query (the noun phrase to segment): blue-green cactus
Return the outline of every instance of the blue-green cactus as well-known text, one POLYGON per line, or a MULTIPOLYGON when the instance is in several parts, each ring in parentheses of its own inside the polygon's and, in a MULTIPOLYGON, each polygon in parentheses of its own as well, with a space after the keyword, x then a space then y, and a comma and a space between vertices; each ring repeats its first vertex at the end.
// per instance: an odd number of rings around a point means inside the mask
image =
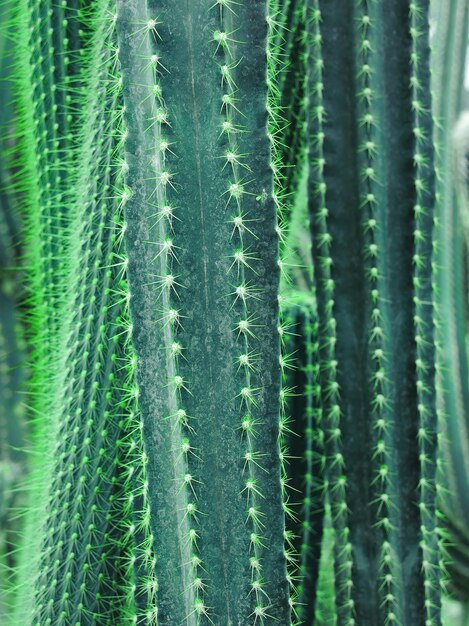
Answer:
POLYGON ((117 2, 117 25, 124 94, 126 134, 126 239, 134 344, 138 358, 139 397, 148 460, 149 492, 156 554, 166 555, 157 561, 158 591, 158 618, 160 623, 290 623, 284 540, 284 517, 280 487, 279 427, 280 379, 277 288, 279 279, 276 206, 274 201, 267 110, 267 2, 261 1, 246 4, 200 0, 182 8, 170 3, 117 2))
POLYGON ((436 421, 432 264, 434 185, 431 106, 429 84, 428 3, 403 1, 386 3, 362 0, 343 6, 336 2, 309 2, 308 114, 310 211, 318 304, 320 360, 328 487, 335 537, 336 610, 339 624, 439 624, 439 565, 435 515, 436 421))
POLYGON ((31 472, 16 571, 19 583, 11 625, 265 626, 303 624, 439 626, 439 555, 435 521, 436 432, 433 282, 433 224, 434 178, 426 0, 353 0, 191 0, 12 1, 7 35, 14 46, 15 148, 8 153, 11 187, 20 205, 25 295, 23 309, 31 351, 28 387, 32 438, 31 472), (309 221, 293 203, 304 172, 307 183, 309 221), (327 568, 333 549, 334 575, 327 568))
POLYGON ((314 300, 306 296, 292 298, 293 302, 283 310, 285 357, 285 386, 291 391, 286 410, 287 422, 285 432, 286 475, 291 489, 292 515, 287 521, 287 530, 290 534, 293 553, 298 556, 298 570, 295 574, 296 583, 295 606, 295 624, 313 624, 317 611, 317 594, 323 533, 325 505, 324 459, 324 435, 322 427, 321 393, 319 384, 318 337, 318 326, 314 300))
POLYGON ((467 526, 469 519, 467 492, 468 469, 466 465, 467 417, 469 408, 468 361, 466 342, 467 278, 467 169, 468 135, 467 113, 460 114, 463 107, 464 82, 463 78, 469 29, 469 3, 465 0, 455 0, 437 4, 432 80, 435 97, 433 110, 436 119, 435 138, 438 149, 437 213, 438 217, 438 299, 440 323, 438 329, 439 357, 439 406, 441 414, 441 506, 443 513, 442 528, 446 529, 446 546, 449 553, 446 560, 450 590, 463 600, 467 600, 466 546, 468 541, 467 526))

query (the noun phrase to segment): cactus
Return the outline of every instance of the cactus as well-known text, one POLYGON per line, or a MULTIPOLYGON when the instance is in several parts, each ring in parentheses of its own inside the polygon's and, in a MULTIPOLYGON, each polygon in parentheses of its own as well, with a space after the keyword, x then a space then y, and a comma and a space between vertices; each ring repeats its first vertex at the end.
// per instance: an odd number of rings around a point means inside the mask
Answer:
MULTIPOLYGON (((287 190, 289 203, 290 204, 298 187, 305 158, 305 114, 306 49, 305 4, 304 0, 271 0, 271 18, 277 25, 270 52, 274 55, 275 69, 271 74, 275 77, 276 89, 278 96, 276 104, 279 114, 279 125, 277 137, 280 155, 279 162, 283 190, 287 190)), ((284 217, 288 220, 288 214, 284 217)))
POLYGON ((323 471, 324 461, 323 437, 320 399, 317 331, 318 327, 314 301, 304 296, 300 298, 291 294, 293 302, 283 312, 285 352, 290 353, 286 375, 286 388, 293 390, 288 403, 288 429, 286 433, 285 449, 288 460, 286 470, 293 496, 293 516, 287 520, 287 530, 290 534, 294 553, 299 556, 295 604, 296 624, 313 624, 316 613, 316 600, 323 533, 325 488, 323 471))
MULTIPOLYGON (((70 193, 65 192, 59 175, 47 192, 53 200, 38 212, 35 199, 27 196, 24 209, 27 228, 28 287, 32 294, 28 304, 31 332, 40 348, 34 354, 34 408, 40 417, 34 430, 35 456, 40 455, 40 463, 35 462, 29 489, 29 500, 23 532, 26 538, 20 550, 20 586, 11 623, 52 624, 93 624, 98 616, 102 624, 133 623, 137 593, 141 594, 141 585, 128 570, 130 543, 137 562, 143 549, 148 549, 148 535, 142 527, 146 509, 128 512, 129 490, 145 506, 142 449, 134 406, 132 356, 129 351, 124 258, 119 257, 123 230, 118 190, 123 171, 118 156, 122 140, 117 103, 121 95, 115 69, 116 60, 113 22, 109 18, 110 2, 104 1, 79 17, 87 30, 90 63, 85 58, 78 78, 88 89, 77 101, 75 143, 63 136, 64 130, 47 128, 40 142, 65 142, 67 182, 70 193), (48 241, 57 255, 51 259, 55 280, 64 294, 58 300, 52 292, 43 263, 34 263, 38 256, 47 261, 43 246, 48 241), (59 219, 65 222, 53 238, 44 240, 44 231, 59 219), (50 307, 50 296, 57 309, 57 321, 52 323, 46 308, 50 307), (142 540, 136 546, 130 529, 137 523, 142 540), (132 474, 127 465, 133 461, 132 474)), ((20 93, 21 97, 33 99, 32 107, 21 101, 20 118, 25 126, 20 145, 23 160, 21 174, 30 173, 31 181, 46 155, 26 123, 36 104, 36 92, 20 93)), ((15 10, 26 11, 24 5, 15 10)))
POLYGON ((19 581, 11 623, 32 626, 278 625, 363 624, 440 625, 440 566, 435 504, 436 434, 433 267, 433 209, 435 190, 430 92, 427 1, 326 0, 96 0, 7 0, 11 15, 7 32, 16 50, 14 70, 17 148, 8 155, 22 220, 26 295, 24 307, 31 368, 32 460, 16 575, 19 581), (309 223, 301 202, 307 186, 309 223))
POLYGON ((467 580, 468 507, 465 487, 468 479, 465 453, 467 426, 467 415, 466 410, 469 393, 467 371, 468 361, 466 333, 467 298, 466 293, 467 253, 467 223, 469 203, 467 165, 469 150, 469 129, 467 112, 463 112, 454 127, 453 170, 459 169, 452 181, 453 193, 445 198, 446 202, 441 204, 442 221, 445 225, 445 235, 442 239, 441 255, 450 265, 450 277, 440 291, 441 316, 447 315, 448 325, 441 324, 439 357, 441 366, 441 378, 440 399, 443 416, 442 423, 442 456, 441 481, 445 488, 441 495, 442 507, 444 514, 442 525, 449 531, 447 537, 449 584, 451 592, 462 600, 468 601, 467 580))
MULTIPOLYGON (((0 620, 6 615, 16 583, 10 567, 14 562, 14 549, 17 539, 13 518, 13 512, 21 502, 20 484, 26 469, 24 448, 25 440, 24 408, 21 401, 26 375, 24 367, 24 345, 19 317, 19 303, 22 291, 14 288, 18 278, 17 266, 19 255, 17 200, 11 188, 11 174, 7 168, 8 155, 15 146, 12 140, 14 116, 11 100, 11 82, 8 77, 12 60, 6 37, 0 32, 0 78, 2 85, 0 100, 0 320, 0 620)), ((0 11, 0 22, 9 18, 9 6, 1 6, 0 11)))
POLYGON ((126 239, 134 346, 138 357, 139 399, 148 458, 149 494, 156 554, 165 555, 157 562, 159 623, 289 623, 290 612, 283 542, 284 519, 280 487, 279 431, 280 355, 276 293, 279 279, 276 210, 274 201, 267 114, 267 3, 261 0, 248 4, 199 0, 181 8, 170 2, 149 3, 117 1, 117 25, 124 95, 126 134, 126 239))
POLYGON ((339 626, 364 623, 439 624, 439 569, 435 515, 436 421, 434 390, 434 366, 432 261, 434 186, 431 107, 429 86, 428 3, 424 1, 384 3, 362 0, 346 5, 311 0, 308 9, 308 81, 309 197, 318 306, 321 382, 327 462, 327 476, 335 538, 336 608, 339 626))
POLYGON ((433 87, 435 94, 434 112, 437 120, 435 139, 438 146, 438 165, 439 169, 437 210, 439 219, 438 282, 438 298, 440 323, 438 328, 439 360, 439 401, 441 413, 442 455, 441 481, 445 488, 441 493, 441 505, 444 515, 442 525, 450 533, 447 537, 449 588, 460 599, 468 601, 466 573, 469 513, 467 497, 467 481, 469 476, 466 466, 467 417, 469 408, 468 363, 466 336, 467 295, 466 290, 467 256, 467 209, 468 205, 467 184, 467 172, 468 134, 467 113, 460 114, 463 107, 463 78, 469 27, 469 3, 465 0, 455 0, 438 6, 433 63, 433 87))

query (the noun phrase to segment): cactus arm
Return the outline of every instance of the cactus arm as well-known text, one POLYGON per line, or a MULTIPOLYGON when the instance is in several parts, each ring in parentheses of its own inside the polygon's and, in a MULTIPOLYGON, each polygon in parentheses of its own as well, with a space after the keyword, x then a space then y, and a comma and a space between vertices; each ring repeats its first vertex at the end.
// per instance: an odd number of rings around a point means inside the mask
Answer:
MULTIPOLYGON (((280 94, 280 113, 284 126, 284 130, 279 140, 281 148, 281 162, 283 166, 283 186, 285 190, 288 205, 291 205, 299 184, 302 168, 305 158, 305 108, 306 52, 305 7, 304 2, 296 2, 294 9, 294 14, 289 27, 290 32, 280 53, 281 57, 285 56, 287 67, 279 76, 278 87, 280 94)), ((284 219, 288 219, 288 211, 284 219)))
POLYGON ((378 624, 381 620, 378 598, 372 587, 378 575, 377 569, 378 539, 375 533, 363 533, 363 528, 372 528, 373 511, 369 504, 373 499, 369 471, 372 452, 365 453, 358 443, 358 437, 372 438, 374 433, 369 418, 369 408, 372 402, 368 380, 368 354, 362 347, 368 345, 367 303, 368 284, 362 268, 365 262, 365 250, 360 213, 355 208, 361 204, 357 156, 360 139, 357 130, 356 74, 358 61, 350 51, 357 49, 355 24, 359 18, 350 5, 337 16, 337 5, 321 5, 321 33, 324 64, 324 106, 326 117, 324 147, 324 181, 326 188, 325 199, 329 213, 328 227, 331 238, 332 275, 334 282, 334 315, 337 327, 337 341, 335 345, 335 358, 338 362, 337 379, 322 386, 326 390, 334 384, 335 392, 342 400, 339 404, 341 412, 340 422, 330 424, 326 439, 337 441, 344 459, 344 468, 335 469, 330 481, 332 494, 331 507, 336 529, 336 557, 338 561, 336 579, 338 624, 347 623, 347 614, 353 615, 355 609, 362 620, 378 624), (353 549, 351 579, 355 578, 356 595, 352 598, 350 586, 344 578, 345 566, 339 562, 346 558, 347 541, 353 549), (342 513, 345 490, 349 512, 348 516, 349 534, 343 526, 342 513), (340 184, 333 183, 340 174, 340 184))
POLYGON ((304 90, 306 73, 305 14, 305 2, 291 1, 283 1, 279 3, 271 0, 269 4, 269 23, 270 27, 269 44, 269 75, 270 91, 269 108, 276 122, 271 131, 275 139, 273 147, 276 178, 279 182, 278 199, 281 203, 281 226, 286 229, 289 221, 289 217, 305 159, 304 110, 305 103, 304 90))
POLYGON ((279 405, 280 383, 280 340, 278 334, 279 315, 277 299, 279 283, 279 251, 277 231, 278 220, 273 185, 271 147, 268 134, 269 122, 267 107, 267 77, 266 48, 268 44, 268 2, 258 0, 237 11, 239 17, 229 16, 228 22, 234 29, 239 19, 241 43, 235 43, 234 56, 244 60, 233 70, 234 82, 243 95, 240 99, 240 110, 243 115, 238 117, 238 122, 243 128, 238 141, 241 153, 247 154, 246 164, 254 174, 248 193, 256 194, 247 197, 240 207, 252 216, 252 244, 246 236, 241 243, 247 247, 258 242, 257 263, 245 269, 244 281, 258 289, 258 297, 244 304, 243 316, 251 316, 257 326, 253 338, 245 337, 246 350, 256 352, 259 364, 245 381, 257 391, 255 401, 249 406, 256 435, 247 442, 247 451, 257 453, 261 459, 262 470, 251 465, 249 472, 258 485, 262 497, 254 498, 256 507, 272 511, 271 522, 261 529, 253 522, 252 529, 255 533, 260 530, 268 549, 253 548, 254 558, 259 558, 263 568, 261 573, 268 602, 257 593, 254 610, 262 619, 264 607, 269 617, 289 624, 290 616, 284 547, 279 540, 285 528, 282 493, 279 489, 280 476, 279 449, 279 405))
MULTIPOLYGON (((149 222, 156 208, 160 210, 167 205, 164 184, 155 178, 163 171, 164 152, 158 152, 163 122, 158 120, 158 96, 154 96, 155 72, 151 66, 153 32, 144 26, 153 18, 144 4, 136 2, 117 2, 117 12, 120 60, 126 110, 125 122, 127 135, 125 156, 128 167, 126 183, 132 194, 126 203, 127 247, 132 304, 131 311, 134 325, 133 340, 139 360, 139 380, 140 398, 149 462, 149 474, 152 485, 150 492, 151 507, 157 520, 157 527, 153 521, 157 553, 165 554, 165 559, 158 563, 158 574, 161 584, 159 607, 161 621, 173 620, 178 623, 196 624, 197 617, 194 612, 195 600, 189 536, 190 518, 187 509, 190 500, 187 488, 179 484, 188 472, 183 451, 184 437, 177 419, 176 358, 171 354, 172 333, 168 315, 170 309, 169 290, 160 290, 158 281, 171 274, 169 263, 172 255, 164 253, 157 255, 158 248, 144 243, 153 240, 149 222), (159 393, 153 377, 155 372, 159 372, 164 386, 159 393), (134 276, 141 276, 141 281, 134 284, 134 276), (172 531, 162 532, 167 523, 172 531)), ((160 246, 172 233, 163 220, 152 219, 156 222, 157 242, 160 246)))
MULTIPOLYGON (((329 489, 336 544, 336 602, 339 625, 356 622, 383 623, 394 620, 407 624, 439 623, 438 554, 434 524, 436 442, 434 388, 432 246, 434 188, 430 106, 421 93, 428 81, 428 29, 426 4, 403 2, 388 4, 364 1, 340 10, 334 3, 319 2, 323 73, 314 77, 307 93, 315 95, 309 115, 311 216, 315 270, 317 274, 322 369, 330 368, 321 384, 324 402, 329 489), (326 118, 320 130, 317 121, 322 112, 326 118), (362 439, 373 443, 364 450, 362 439), (418 215, 411 219, 414 204, 418 215), (415 169, 408 167, 415 157, 415 169), (331 395, 336 406, 333 414, 331 395)), ((310 64, 318 57, 310 54, 310 64)))
POLYGON ((107 556, 114 559, 108 539, 116 469, 115 454, 118 438, 121 433, 122 395, 128 393, 121 379, 122 369, 118 339, 123 332, 117 319, 125 296, 120 286, 124 265, 114 261, 122 238, 115 218, 120 203, 111 191, 113 185, 118 185, 122 170, 114 160, 122 140, 116 134, 116 115, 119 92, 115 74, 116 54, 112 47, 112 24, 109 19, 109 4, 102 1, 89 29, 95 29, 86 81, 90 95, 84 93, 79 152, 69 158, 78 157, 81 167, 75 174, 67 206, 68 216, 75 235, 65 267, 68 273, 67 297, 71 308, 62 321, 63 330, 57 338, 59 358, 54 366, 42 372, 41 384, 52 390, 48 418, 35 449, 43 464, 34 474, 25 533, 35 528, 34 536, 22 550, 24 562, 19 571, 29 571, 24 581, 34 580, 34 595, 29 586, 20 589, 15 617, 18 623, 93 623, 95 615, 106 616, 111 612, 115 591, 109 584, 107 556))
POLYGON ((465 0, 437 4, 444 18, 436 21, 432 75, 434 99, 434 113, 436 118, 435 139, 438 150, 437 210, 439 247, 437 252, 438 270, 437 276, 439 316, 438 339, 439 368, 438 372, 442 454, 440 504, 444 514, 443 527, 449 531, 448 549, 450 560, 447 566, 451 588, 462 598, 466 597, 467 579, 464 570, 466 539, 464 529, 464 520, 469 520, 469 510, 467 497, 469 465, 467 410, 469 398, 465 311, 465 254, 464 213, 467 202, 466 177, 464 169, 467 132, 464 121, 456 122, 463 105, 464 84, 463 75, 467 50, 469 3, 465 0))
MULTIPOLYGON (((324 65, 322 37, 319 27, 322 17, 319 4, 315 1, 307 3, 308 52, 308 91, 309 105, 307 110, 309 163, 308 196, 313 244, 313 254, 319 325, 319 359, 321 375, 320 384, 322 389, 330 388, 330 392, 323 396, 323 416, 327 458, 337 460, 328 471, 327 480, 333 485, 338 485, 343 469, 338 439, 330 436, 339 427, 339 416, 338 391, 336 377, 336 327, 334 290, 335 286, 331 276, 331 241, 326 203, 326 193, 327 189, 324 176, 325 133, 323 91, 317 86, 323 84, 324 76, 324 65)), ((347 587, 351 564, 345 549, 349 532, 343 487, 331 491, 331 507, 335 533, 335 557, 334 561, 338 602, 339 607, 338 614, 339 623, 345 623, 352 614, 347 595, 350 591, 347 587)))
POLYGON ((120 54, 126 104, 128 183, 131 193, 126 205, 128 227, 126 232, 135 348, 138 355, 140 399, 149 464, 151 505, 157 552, 167 556, 157 562, 159 619, 162 624, 207 622, 268 623, 273 619, 290 623, 283 541, 283 515, 280 494, 280 467, 278 443, 279 346, 275 297, 278 279, 274 206, 267 125, 266 47, 267 27, 265 1, 244 5, 200 1, 181 7, 165 1, 145 8, 139 3, 119 3, 120 54), (156 71, 147 69, 150 52, 158 56, 156 71), (161 137, 158 119, 149 133, 147 119, 154 119, 161 108, 161 137), (169 237, 175 246, 173 252, 161 248, 169 237), (148 154, 156 154, 153 171, 149 169, 148 154), (157 35, 144 26, 155 19, 157 35), (169 148, 161 148, 160 139, 169 141, 169 148), (269 510, 269 524, 262 523, 269 510), (173 217, 167 207, 175 207, 173 217))

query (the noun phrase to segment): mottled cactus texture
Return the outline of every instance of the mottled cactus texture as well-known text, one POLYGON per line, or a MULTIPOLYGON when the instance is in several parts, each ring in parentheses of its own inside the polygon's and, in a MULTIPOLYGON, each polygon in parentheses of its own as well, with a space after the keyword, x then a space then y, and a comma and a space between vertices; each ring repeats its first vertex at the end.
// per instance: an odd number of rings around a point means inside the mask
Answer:
POLYGON ((431 107, 429 81, 428 2, 401 0, 392 3, 363 0, 348 3, 310 0, 308 4, 308 83, 309 199, 319 319, 319 350, 328 489, 335 536, 335 573, 337 622, 340 626, 359 624, 439 625, 440 599, 438 543, 435 524, 436 417, 432 256, 434 211, 434 179, 431 107))

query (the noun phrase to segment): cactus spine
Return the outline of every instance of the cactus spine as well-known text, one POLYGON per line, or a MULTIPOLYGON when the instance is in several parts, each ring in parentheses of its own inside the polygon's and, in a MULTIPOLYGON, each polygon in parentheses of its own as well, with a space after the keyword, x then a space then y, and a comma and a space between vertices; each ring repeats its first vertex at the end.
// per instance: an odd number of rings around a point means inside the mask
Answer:
POLYGON ((428 3, 422 2, 382 3, 362 0, 339 7, 337 2, 309 2, 308 122, 310 176, 309 183, 311 221, 318 301, 321 378, 326 444, 328 489, 335 532, 336 607, 339 626, 364 623, 439 624, 439 569, 434 510, 435 492, 436 438, 434 383, 432 259, 434 186, 431 105, 429 95, 428 3))

